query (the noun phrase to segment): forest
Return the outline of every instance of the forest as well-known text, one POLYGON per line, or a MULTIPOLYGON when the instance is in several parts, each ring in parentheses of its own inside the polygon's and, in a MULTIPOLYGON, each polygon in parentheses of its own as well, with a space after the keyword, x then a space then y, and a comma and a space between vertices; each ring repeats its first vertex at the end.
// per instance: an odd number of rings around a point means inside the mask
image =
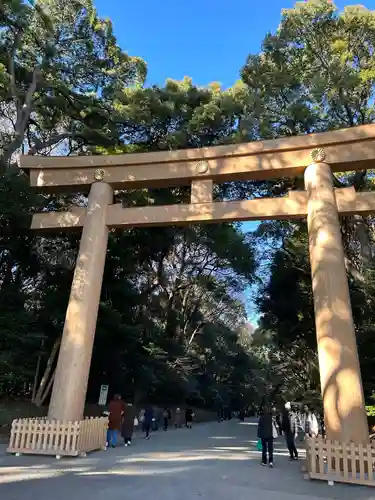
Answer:
MULTIPOLYGON (((40 194, 30 190, 27 176, 19 167, 19 155, 92 155, 193 148, 277 138, 373 123, 375 118, 375 13, 358 4, 340 11, 328 0, 311 0, 282 11, 279 29, 265 35, 260 53, 249 54, 232 87, 224 89, 215 81, 206 87, 197 86, 186 76, 183 81, 167 80, 163 87, 146 84, 147 64, 139 57, 127 54, 117 43, 111 20, 99 18, 92 0, 1 0, 0 5, 0 401, 28 399, 37 407, 47 404, 52 385, 80 234, 37 235, 29 231, 30 213, 86 204, 85 196, 40 194)), ((262 221, 254 232, 244 232, 240 223, 133 229, 110 233, 89 384, 87 402, 97 402, 101 383, 137 403, 148 401, 158 404, 192 404, 211 410, 224 403, 236 408, 260 404, 264 399, 306 401, 320 405, 320 393, 306 221, 262 221), (255 332, 247 319, 250 300, 258 318, 255 332)), ((366 400, 370 411, 375 384, 374 308, 375 304, 374 217, 353 216, 340 218, 366 400)), ((303 178, 277 179, 270 181, 230 182, 214 186, 215 200, 233 200, 283 196, 290 190, 303 188, 303 178)), ((187 202, 190 196, 188 187, 116 191, 115 196, 125 206, 187 202)), ((357 191, 374 189, 373 171, 336 173, 335 186, 354 186, 357 191)))

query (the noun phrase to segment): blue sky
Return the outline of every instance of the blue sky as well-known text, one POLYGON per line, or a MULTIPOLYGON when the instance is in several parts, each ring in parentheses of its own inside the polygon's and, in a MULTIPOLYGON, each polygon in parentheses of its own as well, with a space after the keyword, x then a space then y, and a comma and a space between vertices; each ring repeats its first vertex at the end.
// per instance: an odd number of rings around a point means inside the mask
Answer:
POLYGON ((119 0, 94 0, 100 15, 112 19, 119 44, 131 55, 141 56, 148 64, 148 83, 163 84, 167 77, 180 80, 185 76, 191 76, 196 84, 205 85, 213 81, 219 81, 226 87, 231 86, 235 80, 239 78, 239 71, 250 51, 259 51, 261 41, 267 31, 276 29, 279 23, 281 8, 292 6, 294 2, 290 0, 272 0, 266 3, 253 0, 199 0, 179 1, 166 0, 159 2, 152 0, 131 1, 119 0))
MULTIPOLYGON (((130 54, 142 57, 148 64, 148 84, 163 84, 167 77, 180 80, 185 76, 190 76, 197 85, 205 85, 213 81, 219 81, 226 87, 231 86, 239 77, 239 72, 249 53, 259 51, 262 39, 267 32, 276 30, 280 20, 281 9, 293 7, 294 0, 269 0, 268 2, 252 0, 174 0, 156 1, 152 0, 128 1, 124 0, 94 0, 100 16, 109 18, 113 21, 116 36, 121 47, 130 54)), ((341 9, 344 5, 359 3, 355 1, 347 2, 340 0, 334 3, 341 9)), ((367 8, 375 9, 375 0, 368 0, 365 4, 367 8)))

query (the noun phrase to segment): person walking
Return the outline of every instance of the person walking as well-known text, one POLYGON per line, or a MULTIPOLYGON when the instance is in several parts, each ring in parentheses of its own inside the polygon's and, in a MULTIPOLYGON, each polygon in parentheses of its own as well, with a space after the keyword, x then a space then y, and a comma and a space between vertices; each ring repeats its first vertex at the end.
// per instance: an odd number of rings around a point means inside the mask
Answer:
POLYGON ((148 405, 145 409, 144 416, 144 421, 143 426, 145 434, 145 439, 149 440, 150 436, 150 430, 151 430, 154 419, 154 412, 152 407, 148 405))
POLYGON ((108 409, 109 413, 108 432, 108 446, 116 447, 117 441, 117 432, 121 431, 122 425, 122 419, 125 409, 125 404, 122 400, 120 394, 115 394, 113 400, 109 404, 108 409))
POLYGON ((179 428, 181 429, 182 425, 182 419, 181 408, 177 407, 175 412, 175 416, 174 423, 176 429, 179 428))
POLYGON ((191 408, 187 408, 185 412, 185 422, 186 428, 192 428, 193 415, 193 411, 191 408))
POLYGON ((159 408, 155 409, 154 410, 153 418, 152 422, 152 426, 151 430, 154 431, 158 431, 160 426, 163 421, 164 410, 159 408))
POLYGON ((304 424, 305 426, 304 420, 304 416, 303 411, 299 408, 295 413, 297 427, 298 439, 301 442, 303 442, 305 438, 305 433, 304 424))
POLYGON ((296 416, 292 411, 290 402, 287 402, 282 416, 282 429, 285 435, 286 442, 287 446, 290 456, 290 460, 298 460, 298 453, 297 449, 295 445, 295 440, 298 436, 298 428, 296 416))
POLYGON ((275 406, 273 408, 273 413, 275 420, 276 425, 278 432, 279 435, 281 436, 283 432, 282 429, 282 420, 280 412, 279 412, 275 406))
POLYGON ((164 431, 167 431, 169 423, 170 417, 171 419, 171 414, 169 409, 168 408, 164 408, 163 417, 163 427, 164 431))
POLYGON ((274 440, 278 435, 275 423, 271 412, 268 406, 261 414, 259 419, 258 426, 258 437, 261 441, 262 447, 262 465, 267 467, 267 463, 270 468, 273 468, 273 458, 274 440))
POLYGON ((318 436, 319 432, 319 427, 318 420, 314 412, 310 410, 308 405, 304 405, 303 413, 301 418, 303 425, 304 436, 313 438, 318 436))
POLYGON ((223 406, 221 406, 219 412, 219 422, 223 422, 224 420, 225 414, 225 410, 223 406))
POLYGON ((132 443, 132 438, 134 430, 135 412, 133 405, 130 403, 126 406, 123 417, 121 433, 124 440, 124 445, 129 447, 132 443))

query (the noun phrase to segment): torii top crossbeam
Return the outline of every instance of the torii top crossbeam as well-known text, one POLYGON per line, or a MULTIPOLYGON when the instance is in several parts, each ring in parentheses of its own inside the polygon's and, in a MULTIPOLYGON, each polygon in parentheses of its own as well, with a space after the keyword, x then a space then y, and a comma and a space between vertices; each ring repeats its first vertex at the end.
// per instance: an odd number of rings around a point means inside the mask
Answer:
POLYGON ((103 180, 117 189, 128 187, 160 187, 181 185, 197 179, 210 179, 218 183, 233 180, 246 180, 296 176, 304 170, 311 162, 311 151, 316 148, 324 148, 326 159, 333 171, 341 171, 368 168, 375 160, 375 125, 366 125, 334 131, 272 140, 211 147, 207 148, 104 156, 49 157, 33 156, 22 156, 21 167, 30 171, 31 186, 51 191, 57 188, 68 190, 83 190, 93 183, 98 176, 103 172, 103 180))
MULTIPOLYGON (((307 216, 307 200, 305 192, 291 192, 288 197, 222 202, 212 202, 212 183, 236 180, 266 179, 300 175, 312 161, 312 156, 316 155, 328 163, 333 171, 353 170, 371 168, 375 159, 375 125, 366 125, 358 127, 281 139, 185 150, 100 156, 52 157, 32 156, 22 156, 21 167, 29 171, 31 186, 44 191, 76 191, 87 192, 95 181, 104 181, 115 189, 149 187, 164 187, 191 184, 191 204, 138 207, 124 209, 121 204, 113 204, 108 207, 106 223, 109 228, 143 226, 155 226, 169 224, 186 224, 194 222, 218 222, 240 220, 287 219, 307 216)), ((73 207, 70 212, 52 212, 33 215, 32 230, 79 228, 83 227, 86 214, 85 208, 73 207)), ((375 197, 368 193, 355 193, 354 188, 336 189, 337 209, 342 214, 362 213, 367 214, 375 211, 375 197)))

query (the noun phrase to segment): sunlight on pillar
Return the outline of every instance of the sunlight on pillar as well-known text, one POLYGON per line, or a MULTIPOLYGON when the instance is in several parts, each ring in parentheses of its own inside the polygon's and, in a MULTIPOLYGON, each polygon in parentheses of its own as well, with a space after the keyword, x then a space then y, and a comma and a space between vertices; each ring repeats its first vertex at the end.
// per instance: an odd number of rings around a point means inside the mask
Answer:
MULTIPOLYGON (((321 384, 323 396, 325 421, 328 439, 361 442, 368 438, 368 432, 354 326, 353 322, 340 225, 330 166, 325 163, 314 163, 305 170, 305 184, 308 197, 307 214, 309 237, 309 244, 316 327, 321 384)), ((324 150, 318 152, 324 160, 324 150)))
POLYGON ((360 382, 354 370, 348 368, 340 371, 337 375, 337 383, 338 387, 343 388, 348 388, 351 392, 350 397, 348 397, 347 391, 342 390, 338 395, 338 410, 341 417, 344 418, 349 416, 353 410, 353 406, 359 408, 361 407, 362 401, 361 395, 362 389, 360 382))

